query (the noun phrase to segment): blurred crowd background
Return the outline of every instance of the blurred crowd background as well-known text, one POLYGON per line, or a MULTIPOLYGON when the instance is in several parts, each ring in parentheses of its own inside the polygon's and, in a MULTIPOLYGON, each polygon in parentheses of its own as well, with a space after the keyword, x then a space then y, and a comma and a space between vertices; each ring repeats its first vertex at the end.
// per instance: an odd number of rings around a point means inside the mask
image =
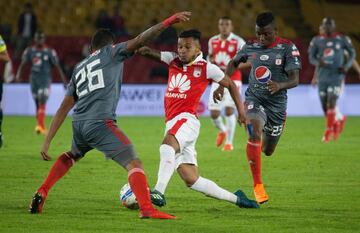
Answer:
MULTIPOLYGON (((114 32, 120 42, 133 37, 147 28, 177 11, 184 10, 190 10, 193 14, 190 22, 170 27, 159 36, 152 46, 164 50, 176 51, 177 34, 183 29, 196 28, 202 32, 202 48, 206 56, 207 50, 207 42, 210 37, 218 33, 218 18, 224 16, 228 16, 232 18, 234 26, 234 33, 239 35, 245 39, 251 39, 255 37, 254 32, 255 18, 258 13, 268 10, 272 11, 275 15, 280 36, 292 40, 300 50, 303 64, 300 82, 304 84, 310 83, 313 75, 313 68, 308 61, 307 48, 312 37, 318 33, 320 23, 323 17, 331 17, 336 20, 337 31, 350 36, 359 56, 360 53, 360 0, 229 0, 70 0, 0 0, 2 11, 0 15, 0 33, 6 42, 13 61, 13 67, 15 71, 21 60, 21 54, 26 47, 32 44, 33 36, 36 30, 42 30, 46 36, 46 43, 57 51, 61 64, 67 77, 70 78, 74 65, 89 54, 89 38, 97 28, 109 28, 114 32)), ((124 81, 128 83, 165 83, 167 79, 167 68, 161 64, 138 56, 134 57, 126 62, 124 81)), ((354 71, 350 70, 346 78, 346 83, 359 83, 360 79, 354 71)), ((53 75, 55 83, 61 81, 55 71, 53 75)), ((25 83, 28 79, 28 74, 21 78, 25 83)), ((247 82, 246 71, 243 82, 247 82)))

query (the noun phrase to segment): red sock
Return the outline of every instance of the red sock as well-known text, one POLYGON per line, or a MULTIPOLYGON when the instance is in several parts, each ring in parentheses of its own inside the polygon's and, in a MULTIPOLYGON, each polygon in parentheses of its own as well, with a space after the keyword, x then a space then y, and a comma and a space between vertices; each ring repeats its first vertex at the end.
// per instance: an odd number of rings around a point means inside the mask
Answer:
POLYGON ((253 178, 254 186, 257 184, 262 184, 261 175, 261 141, 257 141, 253 142, 248 141, 246 150, 247 156, 248 161, 249 163, 253 178))
POLYGON ((70 158, 67 154, 68 153, 63 153, 55 162, 49 173, 47 177, 41 186, 38 190, 40 192, 46 196, 48 192, 55 183, 62 177, 66 174, 68 170, 72 167, 73 163, 73 159, 70 158))
POLYGON ((326 115, 326 122, 327 130, 332 130, 335 122, 336 120, 335 115, 336 117, 336 113, 335 109, 328 109, 326 115))
POLYGON ((41 104, 40 106, 39 104, 39 108, 37 114, 37 122, 38 122, 37 124, 43 128, 45 128, 45 105, 41 104))
POLYGON ((143 170, 139 168, 134 168, 128 172, 128 180, 131 188, 136 197, 137 200, 141 211, 153 209, 152 204, 150 198, 150 192, 148 186, 147 180, 143 170))

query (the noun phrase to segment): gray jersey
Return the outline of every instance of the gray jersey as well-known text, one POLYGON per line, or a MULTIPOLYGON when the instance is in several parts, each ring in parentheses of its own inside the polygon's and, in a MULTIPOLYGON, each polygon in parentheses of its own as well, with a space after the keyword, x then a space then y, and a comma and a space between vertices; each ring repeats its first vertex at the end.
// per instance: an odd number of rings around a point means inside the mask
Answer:
POLYGON ((336 34, 330 37, 323 35, 319 35, 313 38, 311 42, 308 50, 309 58, 310 63, 314 65, 314 66, 318 66, 317 79, 320 83, 340 83, 345 76, 345 74, 341 72, 339 68, 343 67, 347 69, 350 68, 355 58, 355 51, 353 46, 349 37, 344 36, 342 35, 336 34), (319 66, 320 60, 324 60, 325 66, 319 66), (345 62, 345 51, 347 51, 349 55, 345 62))
POLYGON ((67 96, 74 96, 76 103, 73 116, 73 121, 86 120, 92 120, 115 119, 116 117, 115 111, 118 103, 123 75, 123 62, 133 54, 126 50, 126 42, 114 45, 108 45, 94 52, 78 64, 75 67, 67 92, 67 96))
POLYGON ((243 57, 247 57, 248 61, 250 61, 252 66, 249 78, 249 85, 245 94, 247 100, 253 99, 268 107, 269 111, 285 111, 287 102, 287 90, 281 90, 271 96, 271 94, 267 86, 268 81, 271 80, 278 82, 282 82, 288 80, 288 72, 291 70, 297 70, 301 69, 300 55, 296 46, 290 41, 277 37, 272 45, 266 48, 260 45, 256 42, 252 42, 245 45, 243 47, 237 54, 234 60, 238 61, 243 57))

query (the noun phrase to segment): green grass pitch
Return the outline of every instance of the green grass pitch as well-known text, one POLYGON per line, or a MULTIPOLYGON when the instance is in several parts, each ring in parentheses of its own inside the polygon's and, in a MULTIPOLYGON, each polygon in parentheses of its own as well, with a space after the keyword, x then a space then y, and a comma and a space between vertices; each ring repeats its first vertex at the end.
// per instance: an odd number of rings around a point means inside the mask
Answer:
MULTIPOLYGON (((54 161, 48 162, 40 160, 39 151, 43 138, 34 134, 35 119, 31 117, 11 117, 5 116, 3 128, 5 139, 4 147, 0 149, 0 232, 187 232, 324 232, 360 232, 360 117, 349 117, 343 133, 338 141, 325 144, 320 142, 324 127, 324 118, 288 118, 286 128, 275 154, 271 157, 262 156, 262 177, 271 201, 256 210, 241 209, 231 204, 206 197, 185 187, 176 173, 173 177, 166 192, 167 206, 162 209, 176 215, 179 219, 171 221, 151 220, 142 220, 138 218, 138 212, 125 209, 119 202, 119 188, 128 181, 126 172, 114 162, 105 160, 102 154, 93 150, 72 168, 68 174, 56 184, 50 192, 42 215, 32 215, 28 214, 28 206, 33 193, 45 177, 57 156, 71 147, 71 118, 67 119, 55 138, 49 151, 54 161)), ((234 191, 241 187, 252 199, 252 180, 245 153, 245 133, 243 128, 237 128, 235 148, 234 152, 224 153, 214 147, 216 132, 208 118, 201 118, 202 128, 197 144, 198 158, 201 175, 214 181, 224 188, 234 191)), ((133 142, 144 164, 150 186, 153 187, 156 181, 159 157, 158 148, 163 136, 164 123, 162 118, 123 117, 118 119, 118 124, 133 142)))

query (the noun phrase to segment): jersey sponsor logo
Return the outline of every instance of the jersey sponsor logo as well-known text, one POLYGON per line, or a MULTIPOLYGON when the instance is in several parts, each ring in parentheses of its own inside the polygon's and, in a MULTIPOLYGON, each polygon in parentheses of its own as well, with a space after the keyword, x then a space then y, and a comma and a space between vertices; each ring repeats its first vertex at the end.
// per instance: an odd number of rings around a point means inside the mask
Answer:
POLYGON ((328 42, 327 41, 326 46, 330 46, 328 47, 333 46, 333 42, 328 42))
POLYGON ((195 67, 193 72, 193 76, 196 78, 200 77, 202 72, 201 69, 202 68, 196 67, 195 67))
POLYGON ((261 55, 260 58, 260 60, 265 61, 269 59, 269 56, 267 55, 261 55))
POLYGON ((258 82, 263 83, 267 83, 271 78, 271 72, 267 67, 263 66, 260 66, 255 69, 255 77, 258 82))
POLYGON ((215 59, 214 60, 216 64, 220 65, 222 64, 227 65, 230 61, 231 59, 229 55, 225 52, 220 52, 215 55, 215 59))
POLYGON ((37 65, 37 66, 41 65, 42 61, 39 57, 33 57, 32 61, 33 65, 37 65))
POLYGON ((334 56, 334 50, 331 48, 325 48, 323 54, 324 57, 330 57, 334 56))
MULTIPOLYGON (((178 92, 183 93, 189 90, 191 87, 190 85, 191 83, 189 79, 187 79, 187 75, 183 75, 180 73, 179 73, 175 76, 176 75, 172 75, 171 79, 168 85, 168 91, 170 92, 175 91, 173 92, 178 92)), ((173 93, 168 93, 171 94, 175 94, 173 93)), ((183 97, 186 98, 186 95, 183 97)), ((177 98, 176 96, 175 98, 177 98)))

